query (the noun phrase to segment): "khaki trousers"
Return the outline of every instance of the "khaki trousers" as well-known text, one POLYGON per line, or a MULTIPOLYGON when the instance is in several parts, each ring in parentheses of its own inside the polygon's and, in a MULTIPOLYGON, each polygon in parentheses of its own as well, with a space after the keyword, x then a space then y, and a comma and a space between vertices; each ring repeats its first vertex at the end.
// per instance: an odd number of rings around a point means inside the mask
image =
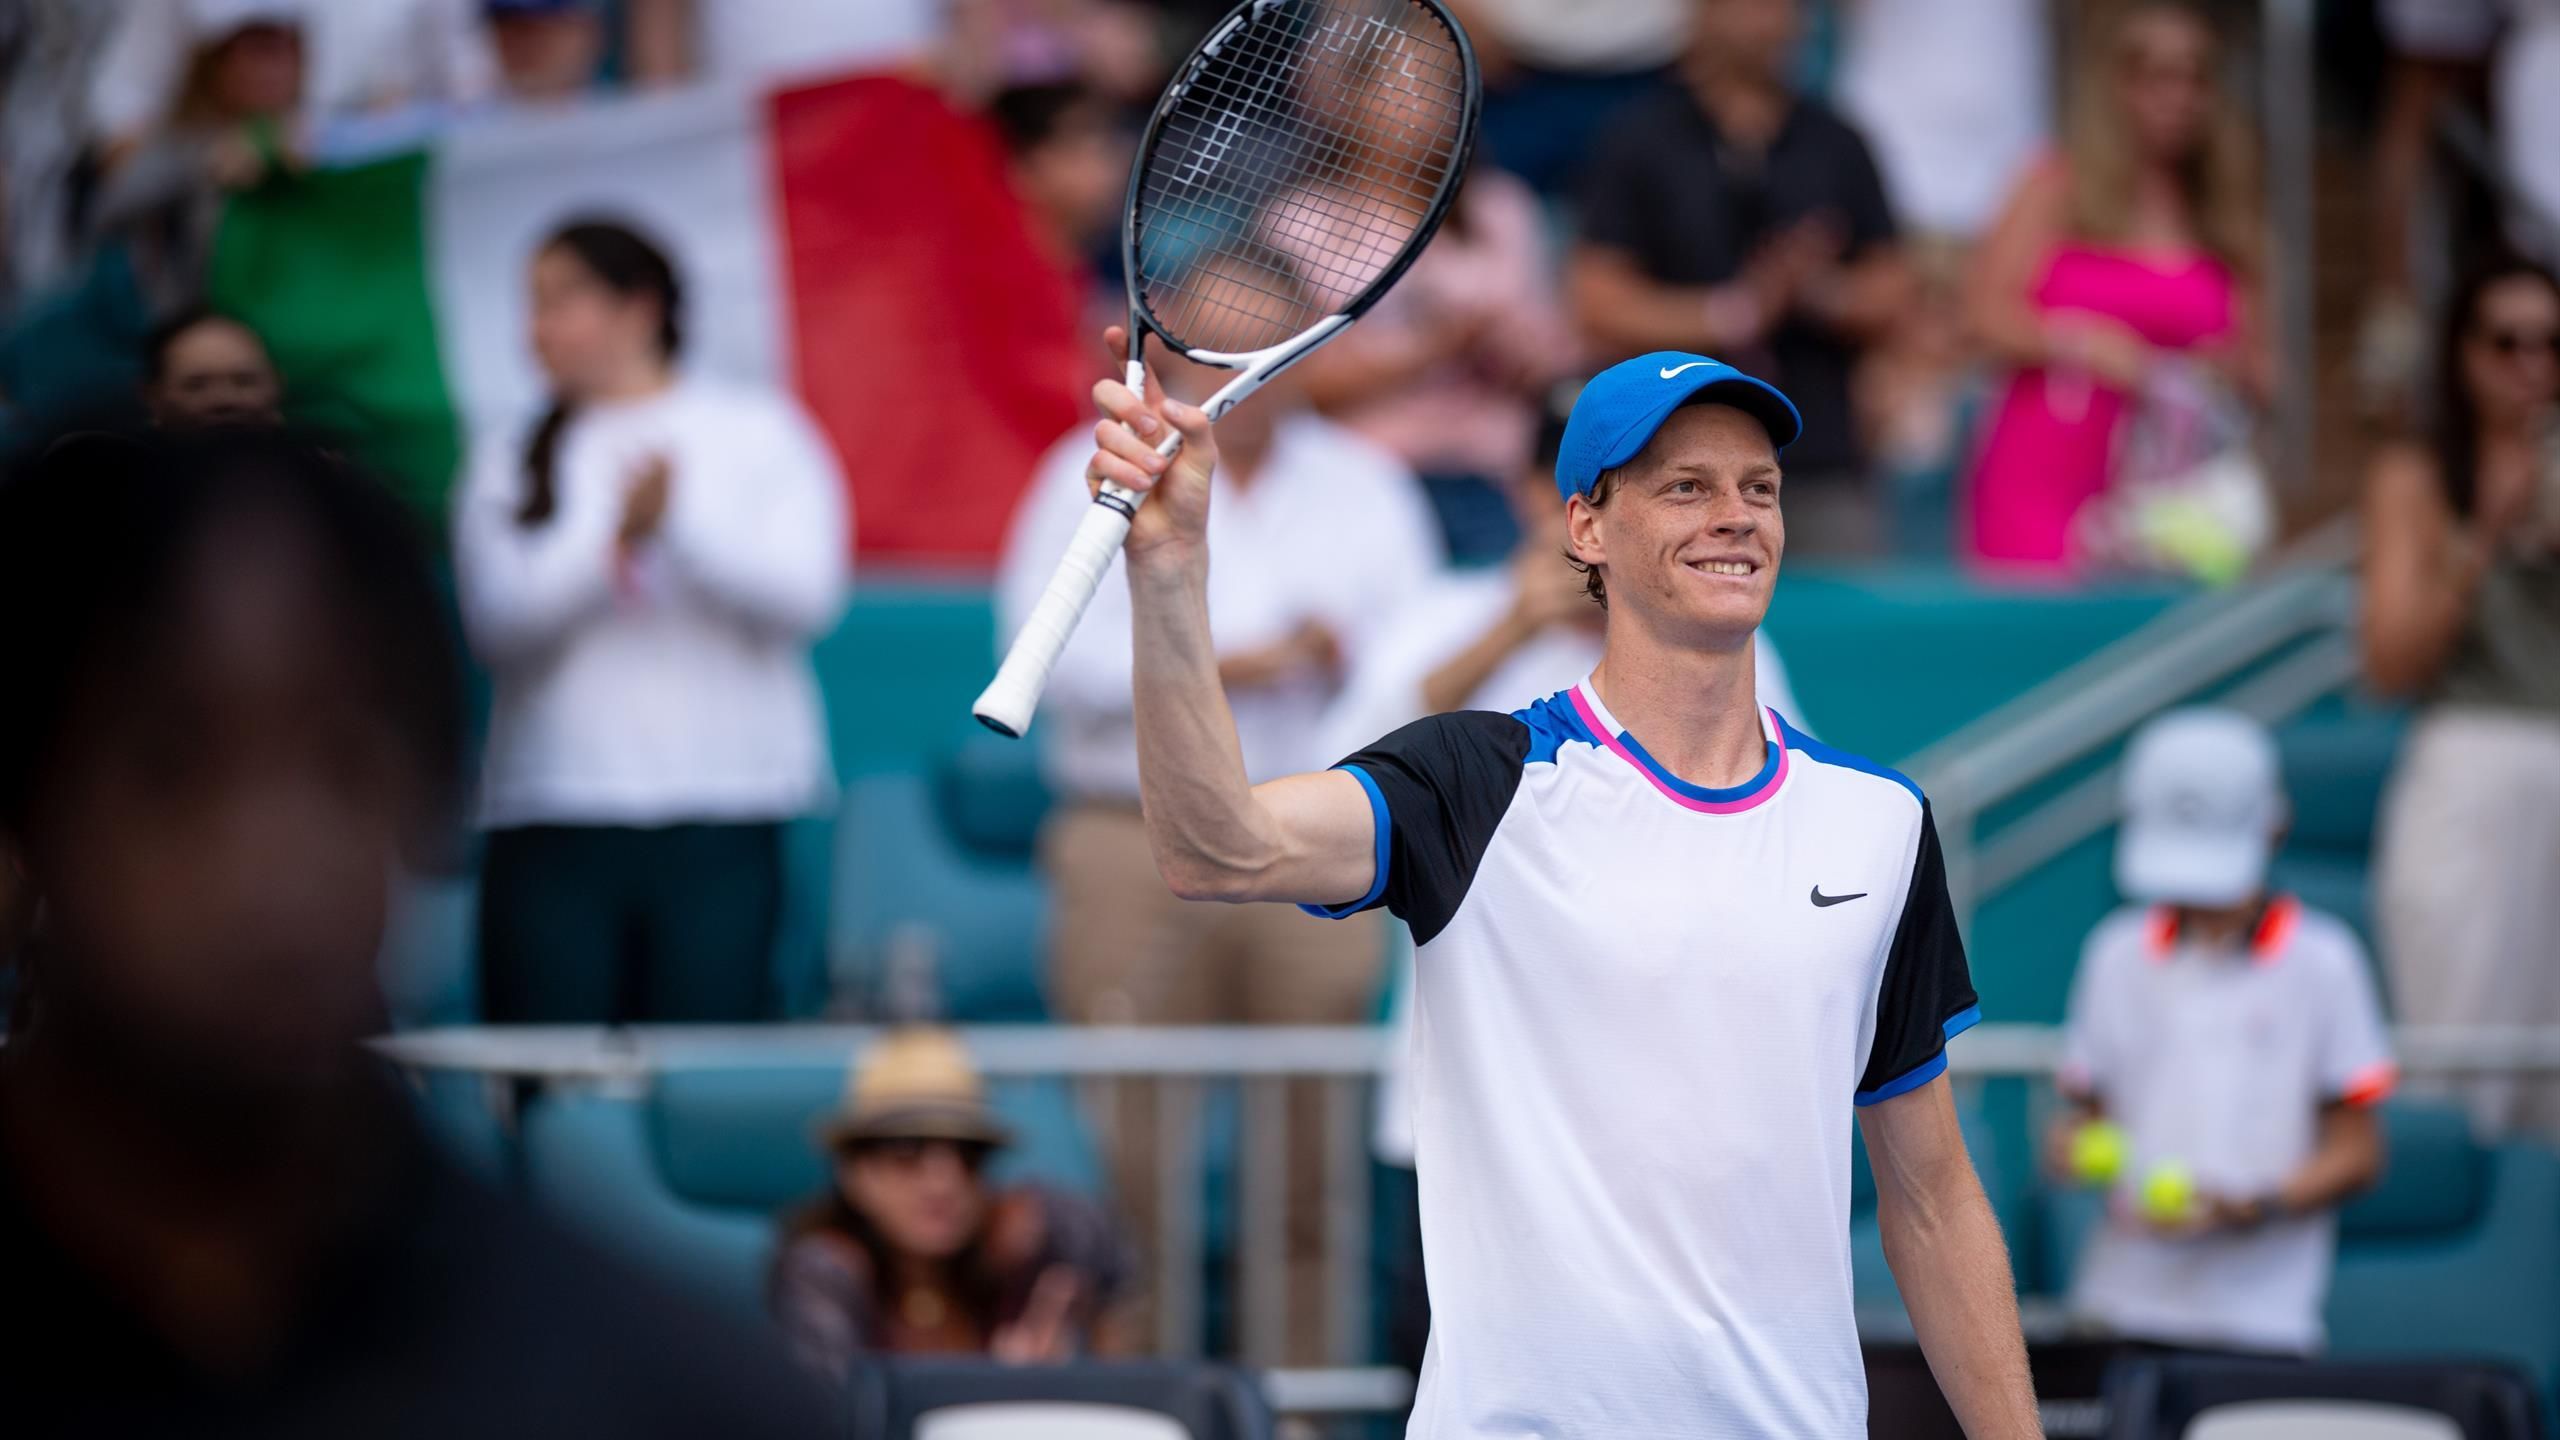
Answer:
MULTIPOLYGON (((1086 803, 1063 806, 1043 824, 1038 855, 1054 897, 1048 986, 1053 1012, 1070 1023, 1152 1025, 1357 1023, 1371 1017, 1381 979, 1383 927, 1374 915, 1332 922, 1281 904, 1226 905, 1177 899, 1157 873, 1140 815, 1132 808, 1086 803)), ((1288 1086, 1286 1266, 1288 1281, 1287 1355, 1246 1357, 1261 1363, 1323 1363, 1324 1167, 1321 1085, 1295 1081, 1288 1086)), ((1157 1213, 1156 1085, 1121 1083, 1109 1113, 1096 1116, 1118 1208, 1141 1255, 1153 1258, 1160 1217, 1157 1213)), ((1139 1333, 1152 1347, 1155 1321, 1150 1297, 1132 1314, 1139 1333)))

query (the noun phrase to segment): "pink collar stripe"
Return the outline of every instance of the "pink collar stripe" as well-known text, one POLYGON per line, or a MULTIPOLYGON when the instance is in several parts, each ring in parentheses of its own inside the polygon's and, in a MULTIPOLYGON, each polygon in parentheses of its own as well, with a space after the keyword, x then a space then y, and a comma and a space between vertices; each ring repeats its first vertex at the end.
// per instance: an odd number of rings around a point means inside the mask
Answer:
POLYGON ((1711 814, 1730 814, 1750 810, 1770 800, 1783 785, 1789 768, 1789 753, 1774 711, 1764 709, 1764 733, 1776 756, 1775 764, 1767 767, 1767 777, 1746 793, 1731 799, 1710 800, 1683 793, 1643 757, 1633 752, 1610 719, 1601 713, 1582 685, 1567 691, 1577 714, 1591 734, 1633 768, 1669 800, 1692 811, 1711 814))

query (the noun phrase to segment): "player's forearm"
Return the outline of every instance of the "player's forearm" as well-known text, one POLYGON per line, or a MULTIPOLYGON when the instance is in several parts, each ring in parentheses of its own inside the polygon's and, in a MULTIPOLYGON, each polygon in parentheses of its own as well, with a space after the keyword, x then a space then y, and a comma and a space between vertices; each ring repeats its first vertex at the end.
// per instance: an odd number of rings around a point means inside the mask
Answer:
POLYGON ((1946 1399, 1971 1440, 2032 1440, 2042 1434, 2018 1320, 2012 1273, 1998 1223, 1969 1164, 1960 1164, 1891 1198, 1879 1197, 1884 1250, 1914 1325, 1915 1334, 1946 1399))
POLYGON ((1247 899, 1247 886, 1275 863, 1280 849, 1275 826, 1250 789, 1233 717, 1222 686, 1206 608, 1207 555, 1196 550, 1177 556, 1125 557, 1133 614, 1133 697, 1142 804, 1155 857, 1168 886, 1187 899, 1247 899))

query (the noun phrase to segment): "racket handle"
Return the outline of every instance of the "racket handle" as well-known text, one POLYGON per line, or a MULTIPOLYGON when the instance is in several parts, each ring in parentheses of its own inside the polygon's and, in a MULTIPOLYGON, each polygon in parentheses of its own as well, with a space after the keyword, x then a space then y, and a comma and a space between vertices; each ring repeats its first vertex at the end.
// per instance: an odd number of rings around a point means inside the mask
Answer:
POLYGON ((1013 641, 994 679, 973 705, 973 715, 990 729, 1009 737, 1020 737, 1027 729, 1051 673, 1081 617, 1101 583, 1133 522, 1120 504, 1134 508, 1145 496, 1107 483, 1102 494, 1089 507, 1046 590, 1013 641))

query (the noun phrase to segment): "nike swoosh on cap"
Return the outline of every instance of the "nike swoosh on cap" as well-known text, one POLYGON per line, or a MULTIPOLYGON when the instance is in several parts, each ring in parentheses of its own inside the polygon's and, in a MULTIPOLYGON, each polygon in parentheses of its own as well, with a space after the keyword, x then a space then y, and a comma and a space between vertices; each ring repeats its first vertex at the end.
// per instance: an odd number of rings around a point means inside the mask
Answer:
POLYGON ((1660 378, 1666 380, 1672 379, 1689 369, 1716 363, 1709 361, 1695 361, 1685 363, 1675 367, 1662 368, 1659 372, 1660 378))

